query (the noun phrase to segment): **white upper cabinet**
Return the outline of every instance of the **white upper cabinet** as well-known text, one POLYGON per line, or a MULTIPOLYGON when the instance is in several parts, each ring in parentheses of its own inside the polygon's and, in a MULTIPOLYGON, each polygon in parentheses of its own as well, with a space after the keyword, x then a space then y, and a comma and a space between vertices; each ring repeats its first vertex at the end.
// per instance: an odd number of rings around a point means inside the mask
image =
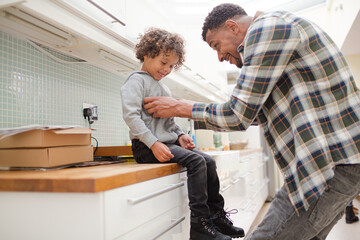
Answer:
POLYGON ((122 38, 126 38, 125 33, 126 23, 125 4, 124 0, 115 1, 105 0, 75 0, 77 1, 69 0, 51 0, 58 5, 80 17, 87 21, 91 24, 98 27, 111 35, 122 38))
MULTIPOLYGON (((159 27, 176 33, 176 26, 172 26, 170 21, 166 18, 168 13, 158 11, 153 5, 151 1, 145 0, 129 0, 8 0, 0 4, 0 30, 16 34, 74 57, 85 60, 91 64, 120 75, 126 76, 132 71, 139 69, 140 65, 139 61, 135 56, 134 48, 139 36, 149 27, 159 27)), ((208 80, 203 74, 189 66, 168 76, 164 81, 173 92, 174 97, 183 98, 201 102, 220 102, 226 100, 226 95, 220 90, 219 85, 208 80)), ((199 60, 203 58, 199 55, 199 60)))
POLYGON ((125 27, 118 22, 112 23, 112 17, 89 2, 84 0, 71 1, 49 0, 44 1, 38 0, 21 1, 11 6, 8 5, 0 9, 0 30, 17 34, 36 42, 55 49, 66 54, 85 60, 92 64, 118 74, 125 74, 138 68, 139 64, 134 55, 133 43, 122 36, 125 27))

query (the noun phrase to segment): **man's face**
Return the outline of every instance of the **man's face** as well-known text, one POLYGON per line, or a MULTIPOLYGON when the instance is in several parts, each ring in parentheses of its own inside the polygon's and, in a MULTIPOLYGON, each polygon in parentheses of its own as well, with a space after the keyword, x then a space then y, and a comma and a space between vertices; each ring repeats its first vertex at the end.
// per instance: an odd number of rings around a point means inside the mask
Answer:
MULTIPOLYGON (((237 52, 237 48, 242 42, 244 38, 245 34, 241 34, 240 29, 236 29, 226 26, 222 26, 217 29, 208 30, 206 36, 206 41, 210 47, 216 51, 218 55, 218 59, 220 62, 227 61, 231 64, 235 65, 239 68, 241 68, 243 64, 239 53, 237 52)), ((237 27, 236 25, 232 27, 237 27)))

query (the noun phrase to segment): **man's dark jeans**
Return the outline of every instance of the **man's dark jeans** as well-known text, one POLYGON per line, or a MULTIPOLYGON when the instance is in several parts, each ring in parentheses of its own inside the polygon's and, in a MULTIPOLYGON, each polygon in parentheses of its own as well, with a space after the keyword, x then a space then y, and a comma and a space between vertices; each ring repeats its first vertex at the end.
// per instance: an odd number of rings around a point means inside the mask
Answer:
MULTIPOLYGON (((189 203, 190 209, 193 215, 209 217, 210 215, 210 211, 222 210, 224 206, 224 200, 219 191, 220 184, 219 183, 219 179, 216 170, 216 161, 208 155, 195 149, 190 151, 181 147, 178 142, 173 144, 165 143, 169 148, 174 157, 169 161, 164 163, 177 163, 187 168, 187 179, 189 203)), ((132 149, 135 160, 139 163, 160 163, 155 157, 150 149, 145 144, 138 140, 132 140, 132 149)))

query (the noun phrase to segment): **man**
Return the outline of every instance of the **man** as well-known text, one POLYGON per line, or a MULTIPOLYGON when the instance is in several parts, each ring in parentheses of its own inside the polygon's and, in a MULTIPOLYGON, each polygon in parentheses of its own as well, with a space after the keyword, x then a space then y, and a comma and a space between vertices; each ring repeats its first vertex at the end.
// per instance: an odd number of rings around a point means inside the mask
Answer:
POLYGON ((287 12, 258 13, 253 17, 248 16, 242 8, 233 4, 221 4, 213 9, 205 19, 202 35, 205 42, 218 53, 219 61, 228 61, 242 69, 238 80, 230 100, 222 104, 206 104, 168 98, 145 98, 145 108, 156 117, 167 117, 172 116, 185 117, 194 119, 196 128, 204 128, 216 130, 245 130, 252 124, 259 124, 285 180, 283 187, 276 195, 268 212, 261 223, 247 239, 325 239, 332 228, 341 217, 347 205, 360 191, 360 95, 348 66, 340 51, 326 33, 313 23, 287 12))

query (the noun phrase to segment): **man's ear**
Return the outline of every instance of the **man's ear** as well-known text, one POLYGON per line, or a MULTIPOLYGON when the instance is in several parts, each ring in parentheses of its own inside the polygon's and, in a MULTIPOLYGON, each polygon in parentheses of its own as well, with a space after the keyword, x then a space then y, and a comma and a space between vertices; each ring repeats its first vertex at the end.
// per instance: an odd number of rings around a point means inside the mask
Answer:
POLYGON ((225 26, 226 30, 230 30, 230 31, 235 33, 236 34, 239 29, 239 25, 233 20, 229 19, 225 22, 225 26))

